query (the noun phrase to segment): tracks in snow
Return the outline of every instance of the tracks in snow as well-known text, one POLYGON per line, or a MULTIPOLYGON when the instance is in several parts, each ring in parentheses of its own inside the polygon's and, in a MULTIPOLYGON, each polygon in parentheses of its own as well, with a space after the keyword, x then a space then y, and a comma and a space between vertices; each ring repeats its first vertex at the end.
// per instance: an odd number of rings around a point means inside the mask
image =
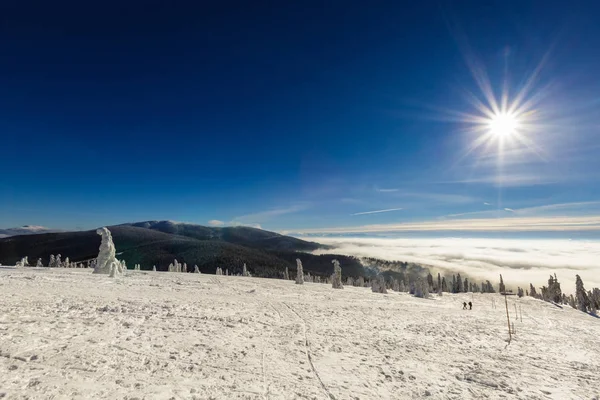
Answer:
POLYGON ((319 382, 322 388, 326 395, 330 399, 335 400, 335 397, 330 392, 325 385, 322 380, 313 363, 307 333, 307 325, 305 321, 294 309, 284 302, 283 304, 291 311, 296 315, 301 322, 303 328, 304 340, 304 347, 306 355, 313 373, 319 382))

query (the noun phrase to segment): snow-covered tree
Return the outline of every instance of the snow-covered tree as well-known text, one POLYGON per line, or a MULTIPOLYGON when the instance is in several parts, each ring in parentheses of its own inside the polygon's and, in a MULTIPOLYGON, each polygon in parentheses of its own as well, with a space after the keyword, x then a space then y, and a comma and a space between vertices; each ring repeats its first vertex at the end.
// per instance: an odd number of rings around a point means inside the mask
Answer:
POLYGON ((223 271, 221 267, 217 267, 216 271, 216 275, 223 275, 223 271))
POLYGON ((246 263, 243 264, 243 268, 242 275, 245 276, 249 276, 249 274, 247 270, 246 263))
POLYGON ((499 293, 504 293, 506 291, 505 284, 504 284, 502 275, 500 273, 499 293))
POLYGON ((537 298, 537 293, 535 288, 530 282, 530 286, 529 295, 532 297, 537 298))
POLYGON ((302 263, 300 259, 296 259, 297 267, 297 272, 295 284, 303 284, 304 282, 304 276, 302 263))
POLYGON ((575 296, 577 300, 577 308, 581 311, 586 312, 591 311, 591 303, 587 293, 584 287, 584 285, 579 275, 576 275, 576 294, 575 296))
POLYGON ((55 266, 55 259, 54 255, 51 254, 49 260, 48 267, 54 268, 55 266))
POLYGON ((463 290, 466 294, 466 292, 469 292, 469 283, 468 278, 466 278, 465 277, 463 286, 463 290))
POLYGON ((403 293, 407 291, 405 282, 404 280, 400 280, 399 283, 399 289, 398 291, 403 293))
MULTIPOLYGON (((126 270, 126 265, 119 262, 116 258, 116 251, 110 231, 105 226, 95 231, 102 237, 98 255, 93 273, 96 274, 107 274, 112 277, 123 275, 126 270)), ((58 254, 56 262, 60 264, 60 256, 58 254)))
POLYGON ((284 278, 282 279, 286 280, 289 280, 289 270, 287 266, 285 267, 284 278))
POLYGON ((187 263, 183 263, 182 272, 187 273, 188 271, 187 267, 187 263))
POLYGON ((523 289, 519 287, 518 286, 517 294, 519 298, 523 297, 524 295, 523 289))
MULTIPOLYGON (((429 296, 429 286, 427 282, 422 278, 420 276, 415 284, 415 288, 414 295, 415 297, 424 298, 428 298, 429 296)), ((460 279, 457 280, 460 282, 460 279)))
POLYGON ((440 273, 438 273, 437 280, 437 288, 436 288, 439 293, 442 289, 442 281, 440 273))
POLYGON ((69 257, 66 257, 66 258, 63 265, 64 268, 69 268, 70 266, 70 262, 69 257))
POLYGON ((378 293, 387 294, 386 286, 385 281, 383 275, 378 275, 377 277, 372 279, 371 282, 371 286, 372 292, 378 293))
POLYGON ((430 272, 428 272, 427 277, 427 282, 429 291, 433 291, 433 277, 430 272))
POLYGON ((153 265, 152 271, 155 272, 157 271, 156 267, 157 266, 153 265))
POLYGON ((393 279, 392 286, 392 290, 396 292, 399 292, 400 285, 398 280, 397 279, 393 279))
POLYGON ((42 259, 40 258, 38 258, 36 265, 37 268, 39 268, 43 267, 42 259))
POLYGON ((194 273, 200 273, 199 267, 196 265, 194 265, 194 273))
POLYGON ((548 282, 547 297, 547 301, 551 301, 557 303, 562 303, 562 293, 561 289, 560 284, 557 279, 556 274, 550 276, 548 282))
POLYGON ((339 261, 335 258, 332 262, 334 266, 334 272, 332 276, 332 288, 337 289, 343 289, 342 278, 342 272, 339 261))
POLYGON ((449 292, 448 289, 445 277, 442 278, 441 288, 442 286, 442 291, 445 292, 449 292))
POLYGON ((357 280, 355 282, 355 286, 360 287, 364 287, 364 277, 360 276, 359 276, 357 280))
POLYGON ((463 282, 461 276, 458 272, 457 279, 456 285, 457 285, 456 289, 456 293, 460 293, 464 292, 463 282))
POLYGON ((451 289, 452 293, 456 293, 457 291, 457 286, 456 277, 457 276, 453 275, 452 280, 452 287, 451 289))

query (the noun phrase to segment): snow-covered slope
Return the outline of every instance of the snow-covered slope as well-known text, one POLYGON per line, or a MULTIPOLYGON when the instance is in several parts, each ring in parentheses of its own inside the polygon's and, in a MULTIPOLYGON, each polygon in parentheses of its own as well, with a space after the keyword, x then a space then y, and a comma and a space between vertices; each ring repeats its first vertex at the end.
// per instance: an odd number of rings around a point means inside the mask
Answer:
POLYGON ((426 300, 392 292, 386 295, 372 293, 370 289, 349 287, 337 291, 324 284, 295 285, 293 281, 207 275, 128 271, 128 276, 118 280, 92 274, 89 270, 0 268, 0 397, 10 398, 203 399, 479 399, 590 399, 600 396, 600 320, 567 307, 562 308, 530 298, 509 298, 509 311, 517 332, 508 346, 506 314, 502 295, 446 295, 426 300), (463 300, 475 303, 472 311, 461 310, 463 300), (515 318, 515 306, 522 311, 522 320, 515 318))

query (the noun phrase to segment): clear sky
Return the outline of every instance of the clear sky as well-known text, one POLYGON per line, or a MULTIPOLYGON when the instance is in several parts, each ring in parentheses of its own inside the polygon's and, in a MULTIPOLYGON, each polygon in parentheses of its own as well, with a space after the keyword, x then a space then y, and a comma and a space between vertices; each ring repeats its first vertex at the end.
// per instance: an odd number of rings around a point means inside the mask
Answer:
POLYGON ((102 225, 153 219, 166 219, 210 225, 256 224, 271 230, 308 233, 466 230, 471 231, 600 231, 600 5, 597 1, 315 2, 187 2, 167 1, 47 2, 7 1, 0 3, 0 228, 30 224, 67 229, 88 229, 102 225))

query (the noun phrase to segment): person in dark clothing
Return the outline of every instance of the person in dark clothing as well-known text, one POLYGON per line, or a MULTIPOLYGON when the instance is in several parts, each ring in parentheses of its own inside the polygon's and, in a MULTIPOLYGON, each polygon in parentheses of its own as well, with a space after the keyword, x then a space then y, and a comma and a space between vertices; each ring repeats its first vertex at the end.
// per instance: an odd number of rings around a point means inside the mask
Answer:
POLYGON ((467 303, 465 302, 463 302, 463 309, 466 310, 467 308, 467 303))
POLYGON ((468 303, 469 307, 469 310, 472 310, 472 302, 470 302, 468 303))

